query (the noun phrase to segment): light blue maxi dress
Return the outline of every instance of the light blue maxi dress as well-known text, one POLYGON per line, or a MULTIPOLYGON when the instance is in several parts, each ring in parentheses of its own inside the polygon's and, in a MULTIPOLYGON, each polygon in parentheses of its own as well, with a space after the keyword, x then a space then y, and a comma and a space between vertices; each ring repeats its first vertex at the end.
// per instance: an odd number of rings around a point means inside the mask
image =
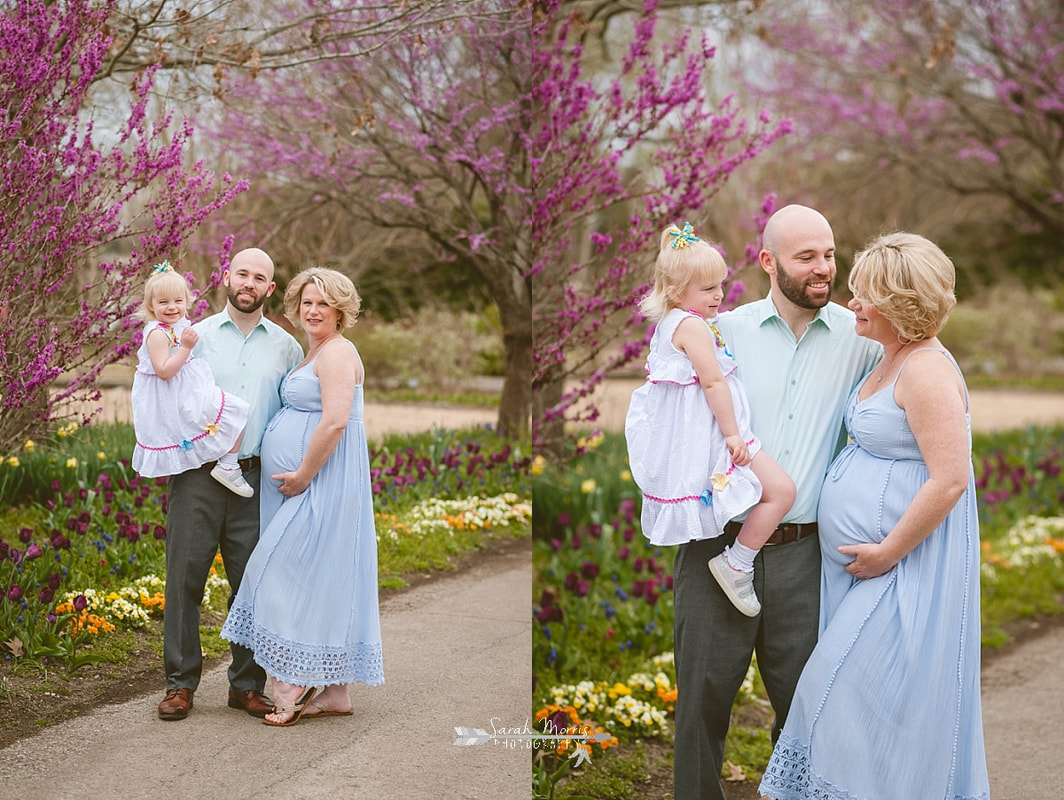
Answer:
POLYGON ((304 492, 288 499, 281 495, 270 475, 296 470, 322 414, 321 388, 311 362, 287 375, 281 387, 283 406, 268 425, 261 447, 261 537, 249 560, 239 589, 222 630, 222 637, 252 649, 255 660, 269 675, 300 686, 323 686, 359 682, 372 685, 384 683, 378 603, 376 542, 367 440, 363 420, 363 386, 356 387, 348 424, 335 450, 304 492))
POLYGON ((836 552, 839 545, 883 541, 930 475, 903 410, 895 404, 892 384, 860 402, 855 388, 846 408, 846 425, 852 440, 831 466, 820 497, 819 525, 822 561, 820 639, 800 678, 786 722, 762 781, 760 792, 778 800, 813 798, 820 800, 985 800, 989 797, 980 702, 979 542, 974 476, 970 476, 967 490, 942 524, 886 574, 870 580, 855 580, 843 568, 853 558, 836 552))

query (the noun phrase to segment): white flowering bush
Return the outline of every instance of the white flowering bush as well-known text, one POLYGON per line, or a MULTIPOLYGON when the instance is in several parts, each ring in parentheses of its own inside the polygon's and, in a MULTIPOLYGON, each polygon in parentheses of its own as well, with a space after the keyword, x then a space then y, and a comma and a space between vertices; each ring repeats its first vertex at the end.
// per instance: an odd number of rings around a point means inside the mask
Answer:
POLYGON ((396 541, 405 536, 427 537, 439 535, 453 536, 455 531, 505 528, 514 522, 530 520, 532 515, 532 503, 514 493, 506 493, 497 496, 484 498, 476 496, 453 500, 430 499, 419 503, 407 511, 397 515, 378 514, 377 542, 386 539, 396 541))
POLYGON ((1043 517, 1031 515, 1023 519, 1009 530, 1002 543, 995 550, 987 543, 983 543, 984 555, 981 565, 981 573, 984 579, 994 582, 998 577, 998 570, 1026 569, 1042 563, 1054 563, 1064 566, 1064 517, 1043 517))

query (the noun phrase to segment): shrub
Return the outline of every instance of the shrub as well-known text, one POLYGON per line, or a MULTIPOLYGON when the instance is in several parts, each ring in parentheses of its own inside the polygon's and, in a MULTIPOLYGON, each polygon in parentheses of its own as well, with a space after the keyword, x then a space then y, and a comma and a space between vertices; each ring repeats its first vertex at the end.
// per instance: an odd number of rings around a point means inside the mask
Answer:
POLYGON ((453 391, 486 368, 497 371, 504 362, 502 341, 496 314, 480 316, 468 312, 458 313, 441 310, 425 310, 405 321, 386 323, 368 321, 355 327, 352 337, 365 364, 367 389, 374 390, 419 387, 427 387, 437 391, 453 391))

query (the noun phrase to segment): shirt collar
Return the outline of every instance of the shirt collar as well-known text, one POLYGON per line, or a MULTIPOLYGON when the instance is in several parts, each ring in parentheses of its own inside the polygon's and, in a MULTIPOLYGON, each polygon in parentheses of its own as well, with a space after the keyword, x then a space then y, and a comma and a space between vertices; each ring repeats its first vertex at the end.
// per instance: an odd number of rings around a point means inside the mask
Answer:
MULTIPOLYGON (((767 301, 761 306, 760 313, 759 325, 763 324, 769 320, 774 318, 779 319, 781 323, 786 324, 778 312, 770 290, 765 299, 767 301)), ((816 314, 809 324, 820 323, 829 330, 832 328, 831 323, 832 311, 831 307, 833 304, 830 300, 829 303, 817 310, 816 314)))
MULTIPOLYGON (((240 329, 231 316, 228 303, 221 313, 224 318, 221 323, 221 326, 231 326, 239 332, 240 329)), ((253 327, 252 330, 259 328, 266 330, 265 319, 265 314, 260 314, 259 319, 253 327)))

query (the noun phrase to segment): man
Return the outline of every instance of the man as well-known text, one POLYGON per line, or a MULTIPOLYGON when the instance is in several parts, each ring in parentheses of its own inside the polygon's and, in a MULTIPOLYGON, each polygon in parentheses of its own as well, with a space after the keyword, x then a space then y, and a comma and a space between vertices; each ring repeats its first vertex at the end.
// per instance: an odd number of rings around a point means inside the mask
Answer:
POLYGON ((754 585, 763 607, 759 616, 749 619, 736 610, 712 578, 706 564, 734 540, 740 523, 729 523, 723 536, 680 545, 674 564, 675 650, 678 689, 674 767, 676 800, 703 798, 724 799, 720 778, 731 708, 754 653, 776 716, 772 733, 774 742, 782 729, 801 670, 817 640, 819 620, 820 555, 816 523, 818 497, 829 464, 846 441, 842 414, 851 391, 881 357, 881 346, 856 335, 854 314, 839 304, 829 302, 836 273, 834 235, 825 217, 811 208, 792 204, 777 211, 766 224, 759 261, 771 280, 769 296, 719 316, 718 327, 737 360, 751 408, 751 426, 765 449, 795 481, 797 493, 792 508, 755 560, 754 585))
MULTIPOLYGON (((259 497, 238 497, 210 476, 213 462, 198 469, 172 476, 169 482, 166 551, 167 569, 164 622, 164 663, 168 691, 157 709, 161 720, 180 720, 188 716, 201 677, 202 659, 199 631, 200 605, 209 571, 219 548, 232 592, 236 594, 248 559, 259 537, 259 497)), ((208 362, 218 387, 249 402, 250 410, 238 453, 245 479, 256 488, 260 483, 259 449, 266 424, 281 406, 279 390, 283 377, 303 359, 302 348, 291 335, 263 316, 262 305, 275 289, 273 262, 264 251, 252 248, 236 253, 222 279, 228 295, 225 309, 194 326, 200 340, 193 353, 208 362)), ((263 695, 266 674, 253 660, 251 651, 233 644, 229 680, 228 705, 260 718, 273 711, 273 703, 263 695)))

